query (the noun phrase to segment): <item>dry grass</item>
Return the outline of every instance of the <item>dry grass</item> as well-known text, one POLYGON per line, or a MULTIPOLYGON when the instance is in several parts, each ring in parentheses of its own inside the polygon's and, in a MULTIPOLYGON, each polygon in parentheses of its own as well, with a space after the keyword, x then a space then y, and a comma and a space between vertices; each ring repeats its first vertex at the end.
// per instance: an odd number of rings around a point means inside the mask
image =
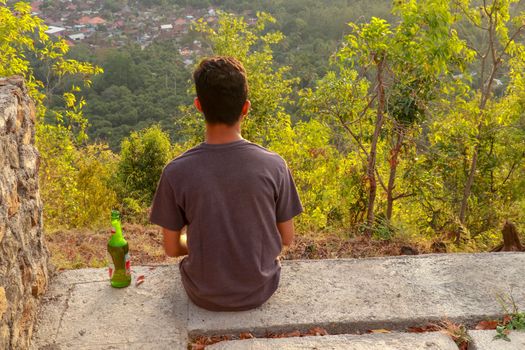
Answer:
MULTIPOLYGON (((48 247, 51 252, 51 261, 56 268, 61 269, 73 269, 89 267, 103 267, 107 265, 108 258, 106 247, 110 234, 109 229, 105 230, 94 230, 81 229, 79 230, 62 230, 47 234, 46 238, 48 247)), ((129 244, 132 264, 136 265, 159 264, 173 263, 178 260, 165 256, 162 246, 162 237, 158 229, 152 226, 145 226, 133 224, 125 224, 123 227, 124 235, 129 244)))
POLYGON ((349 238, 336 234, 307 234, 297 236, 293 245, 283 251, 282 257, 287 260, 296 259, 320 259, 343 258, 358 258, 388 256, 409 255, 423 254, 432 252, 428 244, 421 242, 412 242, 404 238, 395 238, 391 240, 379 240, 369 239, 363 236, 358 236, 349 238))
MULTIPOLYGON (((284 250, 282 255, 283 259, 316 259, 339 258, 358 258, 384 256, 392 256, 406 254, 420 254, 432 252, 428 244, 411 242, 407 239, 397 238, 389 241, 371 240, 361 236, 346 239, 343 235, 322 233, 324 234, 309 234, 297 235, 295 242, 292 246, 284 250)), ((107 265, 106 245, 110 235, 109 230, 94 230, 80 229, 78 230, 60 230, 47 234, 47 244, 52 254, 51 262, 59 269, 73 269, 91 267, 102 267, 107 265)), ((158 228, 151 226, 146 226, 135 224, 125 224, 123 228, 125 237, 129 244, 133 265, 164 264, 177 262, 177 259, 166 257, 162 247, 162 238, 158 228)))

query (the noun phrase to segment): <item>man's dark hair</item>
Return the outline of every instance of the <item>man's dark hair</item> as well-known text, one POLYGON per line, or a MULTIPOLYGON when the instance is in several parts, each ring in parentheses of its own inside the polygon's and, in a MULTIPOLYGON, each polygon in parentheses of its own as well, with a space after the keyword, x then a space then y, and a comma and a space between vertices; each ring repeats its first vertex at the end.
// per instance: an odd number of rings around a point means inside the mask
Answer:
POLYGON ((240 118, 244 104, 247 99, 248 87, 246 76, 246 72, 242 64, 236 58, 217 56, 205 59, 201 62, 193 74, 197 95, 207 122, 211 124, 223 123, 231 126, 235 124, 240 118))

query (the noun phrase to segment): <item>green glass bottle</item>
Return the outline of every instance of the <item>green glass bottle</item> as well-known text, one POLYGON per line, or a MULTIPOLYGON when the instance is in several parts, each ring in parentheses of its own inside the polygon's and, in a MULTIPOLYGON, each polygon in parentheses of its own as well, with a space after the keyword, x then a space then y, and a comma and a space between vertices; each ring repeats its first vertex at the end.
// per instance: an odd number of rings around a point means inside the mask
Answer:
POLYGON ((129 253, 129 247, 127 242, 123 237, 121 225, 120 214, 117 210, 112 210, 111 215, 111 223, 113 227, 112 234, 107 246, 108 252, 112 260, 109 265, 109 273, 111 285, 116 288, 121 288, 129 286, 131 282, 131 267, 129 253))

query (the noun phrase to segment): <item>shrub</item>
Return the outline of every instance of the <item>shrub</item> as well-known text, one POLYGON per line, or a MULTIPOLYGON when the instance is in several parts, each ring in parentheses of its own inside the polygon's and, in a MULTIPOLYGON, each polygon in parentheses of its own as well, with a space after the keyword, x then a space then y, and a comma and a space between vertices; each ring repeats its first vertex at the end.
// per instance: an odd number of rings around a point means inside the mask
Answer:
POLYGON ((171 153, 171 147, 168 134, 162 130, 159 126, 153 126, 137 132, 134 132, 122 142, 121 149, 121 157, 118 167, 118 178, 121 188, 121 197, 131 199, 143 206, 149 206, 152 200, 158 182, 161 174, 164 167, 170 159, 171 153))
POLYGON ((58 126, 40 125, 38 133, 39 139, 39 150, 42 156, 42 163, 39 177, 44 205, 44 222, 47 229, 90 227, 97 227, 106 223, 111 209, 116 205, 116 193, 112 188, 110 182, 116 166, 116 157, 105 145, 95 144, 86 147, 78 148, 72 141, 68 130, 58 126))

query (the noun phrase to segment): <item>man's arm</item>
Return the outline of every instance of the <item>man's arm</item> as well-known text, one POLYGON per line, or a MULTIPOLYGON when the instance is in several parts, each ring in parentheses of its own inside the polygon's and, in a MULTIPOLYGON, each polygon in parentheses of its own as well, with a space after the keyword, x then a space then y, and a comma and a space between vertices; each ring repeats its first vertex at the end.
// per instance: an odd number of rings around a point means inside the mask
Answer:
POLYGON ((290 220, 282 222, 277 222, 277 227, 280 233, 281 237, 282 243, 284 246, 288 246, 292 244, 294 239, 294 230, 293 219, 290 219, 290 220))
POLYGON ((186 235, 181 235, 181 230, 176 231, 167 229, 162 227, 164 249, 167 255, 171 257, 176 257, 186 255, 188 254, 188 250, 186 242, 186 235))

